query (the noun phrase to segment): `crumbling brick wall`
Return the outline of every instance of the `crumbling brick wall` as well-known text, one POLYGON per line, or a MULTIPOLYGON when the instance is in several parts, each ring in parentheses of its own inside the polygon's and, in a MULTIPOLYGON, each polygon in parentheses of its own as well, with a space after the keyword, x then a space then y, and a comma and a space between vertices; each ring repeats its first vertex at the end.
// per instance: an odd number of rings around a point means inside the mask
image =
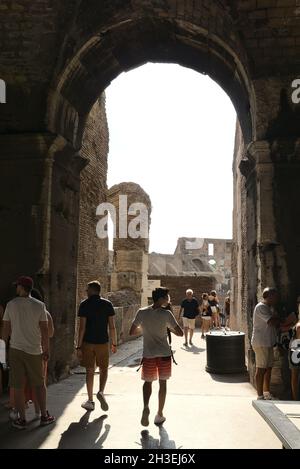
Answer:
POLYGON ((101 282, 103 295, 107 290, 108 272, 108 239, 99 239, 96 233, 96 227, 98 220, 96 213, 97 206, 101 203, 106 202, 107 192, 107 162, 109 138, 107 120, 105 106, 105 95, 103 94, 93 107, 87 121, 82 145, 81 155, 88 160, 88 164, 81 173, 80 186, 80 211, 79 234, 78 273, 78 288, 77 297, 80 302, 86 295, 86 283, 91 280, 97 279, 101 282))
POLYGON ((214 277, 210 276, 205 277, 203 276, 149 276, 148 278, 151 280, 161 280, 161 286, 168 288, 170 292, 171 301, 173 305, 180 305, 182 301, 185 297, 185 293, 187 289, 191 288, 194 292, 195 297, 200 300, 202 293, 207 292, 215 288, 216 281, 214 277))

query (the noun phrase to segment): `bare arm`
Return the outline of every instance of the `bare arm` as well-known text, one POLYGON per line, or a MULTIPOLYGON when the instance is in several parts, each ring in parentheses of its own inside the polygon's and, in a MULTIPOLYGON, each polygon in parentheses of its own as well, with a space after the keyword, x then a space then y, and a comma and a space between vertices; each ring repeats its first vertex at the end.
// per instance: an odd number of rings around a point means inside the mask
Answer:
POLYGON ((48 327, 48 332, 49 338, 52 338, 54 334, 54 325, 53 320, 51 315, 47 310, 48 327))
POLYGON ((109 316, 108 320, 109 322, 109 335, 111 339, 111 349, 114 354, 116 352, 117 340, 117 335, 116 330, 114 317, 113 316, 109 316))
POLYGON ((183 337, 182 336, 184 335, 183 331, 179 325, 177 325, 174 330, 172 330, 173 333, 177 336, 183 337))
POLYGON ((297 324, 298 320, 296 314, 294 313, 290 313, 284 320, 280 322, 280 331, 283 332, 287 331, 297 324))
POLYGON ((83 338, 85 333, 86 325, 86 318, 84 317, 80 317, 80 321, 78 337, 77 347, 80 348, 82 346, 83 338))
POLYGON ((48 326, 48 322, 46 321, 40 321, 39 324, 41 332, 41 342, 43 354, 45 359, 48 359, 49 357, 49 343, 48 326))
POLYGON ((7 343, 8 340, 11 335, 11 322, 9 321, 3 321, 3 326, 2 339, 7 343))
POLYGON ((136 326, 135 324, 132 324, 130 329, 129 334, 130 336, 137 335, 140 331, 140 326, 136 326))

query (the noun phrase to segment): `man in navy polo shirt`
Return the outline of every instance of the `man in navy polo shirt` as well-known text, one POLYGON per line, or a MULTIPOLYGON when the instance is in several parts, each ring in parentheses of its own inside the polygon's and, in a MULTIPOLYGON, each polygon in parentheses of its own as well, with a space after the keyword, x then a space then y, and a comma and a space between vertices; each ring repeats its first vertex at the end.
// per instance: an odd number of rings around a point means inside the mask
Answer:
POLYGON ((195 327, 195 320, 196 316, 200 313, 200 307, 197 299, 193 295, 193 290, 189 289, 186 292, 186 298, 182 301, 180 310, 179 315, 179 319, 183 310, 183 325, 184 329, 185 341, 184 346, 188 346, 188 331, 190 331, 190 335, 189 344, 193 346, 192 339, 195 327))
POLYGON ((100 296, 101 286, 98 281, 93 281, 88 284, 87 291, 88 298, 80 304, 78 315, 80 318, 80 323, 78 339, 77 354, 82 366, 86 367, 86 381, 88 396, 88 400, 82 404, 83 408, 90 411, 95 409, 95 404, 93 398, 94 373, 97 365, 100 371, 99 390, 97 394, 97 398, 100 402, 102 410, 107 411, 109 407, 104 396, 104 391, 107 380, 109 360, 109 342, 108 327, 110 332, 111 342, 111 352, 116 354, 117 338, 114 318, 115 312, 112 303, 100 296))

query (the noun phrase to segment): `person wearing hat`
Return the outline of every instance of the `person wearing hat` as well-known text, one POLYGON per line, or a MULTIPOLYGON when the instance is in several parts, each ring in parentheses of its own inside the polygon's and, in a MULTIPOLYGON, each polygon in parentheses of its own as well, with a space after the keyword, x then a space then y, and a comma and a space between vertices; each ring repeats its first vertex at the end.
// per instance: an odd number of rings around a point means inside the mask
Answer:
POLYGON ((31 386, 35 388, 35 392, 41 411, 41 417, 40 422, 41 426, 47 425, 54 422, 55 418, 49 414, 46 408, 46 390, 43 373, 43 360, 49 360, 49 347, 48 324, 47 314, 45 304, 31 297, 31 292, 33 288, 33 282, 32 278, 26 276, 22 276, 15 282, 17 297, 7 303, 3 319, 3 339, 7 342, 10 337, 10 384, 15 391, 16 408, 20 417, 11 424, 16 428, 21 429, 26 429, 24 393, 24 383, 27 378, 31 386))

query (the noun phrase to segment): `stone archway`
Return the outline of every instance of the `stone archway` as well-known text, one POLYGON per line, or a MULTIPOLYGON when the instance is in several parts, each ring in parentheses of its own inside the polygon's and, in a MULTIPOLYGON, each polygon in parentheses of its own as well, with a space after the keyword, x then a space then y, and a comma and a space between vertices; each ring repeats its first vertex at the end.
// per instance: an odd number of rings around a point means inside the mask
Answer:
POLYGON ((201 73, 207 74, 221 86, 231 99, 236 109, 246 144, 254 138, 255 104, 254 92, 249 77, 247 56, 237 34, 228 35, 226 28, 233 27, 233 21, 223 9, 215 6, 212 11, 208 10, 206 18, 199 14, 187 22, 181 15, 154 10, 146 13, 137 8, 134 14, 106 25, 87 25, 83 33, 85 41, 78 41, 78 45, 72 56, 53 81, 49 97, 48 116, 48 125, 50 130, 63 136, 76 148, 80 148, 86 120, 92 106, 111 81, 121 73, 151 61, 155 62, 174 63, 191 68, 201 73))
MULTIPOLYGON (((298 261, 300 222, 297 182, 300 175, 300 121, 297 106, 291 99, 291 83, 299 73, 299 17, 294 6, 283 8, 238 0, 145 0, 56 2, 44 0, 36 11, 24 4, 22 14, 6 7, 0 14, 0 20, 14 25, 16 17, 24 16, 20 33, 24 38, 17 47, 14 33, 6 36, 4 55, 0 57, 1 75, 7 85, 7 104, 1 109, 0 196, 1 245, 0 284, 1 296, 5 296, 5 288, 18 273, 33 274, 43 289, 52 311, 59 316, 62 330, 60 345, 71 353, 74 337, 74 312, 76 303, 78 227, 80 197, 81 174, 87 185, 93 180, 90 162, 81 173, 89 157, 87 134, 92 134, 93 123, 102 110, 97 99, 116 75, 149 61, 174 62, 207 74, 217 82, 230 97, 236 109, 240 123, 237 127, 234 163, 235 197, 234 223, 241 228, 234 241, 234 290, 237 325, 247 324, 254 303, 264 284, 275 283, 292 300, 299 291, 300 265, 298 261), (65 269, 66 281, 61 276, 62 265, 65 269), (72 321, 65 323, 61 319, 70 316, 72 321), (35 27, 31 27, 33 16, 35 27)), ((94 213, 89 213, 87 220, 93 220, 94 213)), ((103 137, 103 153, 107 143, 103 137)))
MULTIPOLYGON (((100 15, 104 12, 100 9, 97 23, 97 10, 93 10, 93 16, 89 16, 88 12, 81 12, 83 17, 78 14, 72 35, 78 38, 71 54, 67 57, 69 50, 65 43, 59 62, 60 68, 52 82, 48 103, 48 127, 51 132, 61 135, 74 149, 74 153, 78 152, 82 154, 81 147, 85 147, 86 131, 91 119, 95 122, 97 112, 101 114, 101 109, 96 110, 98 98, 113 79, 123 72, 149 62, 175 63, 191 68, 200 73, 207 74, 219 84, 231 99, 235 107, 242 130, 244 141, 248 143, 253 140, 255 129, 255 97, 249 76, 247 56, 238 36, 233 33, 229 36, 226 28, 233 27, 233 19, 220 5, 209 8, 206 17, 195 12, 195 17, 184 18, 182 14, 160 8, 146 11, 137 7, 133 13, 124 12, 123 16, 115 19, 107 24, 102 24, 100 15)), ((94 268, 88 268, 81 256, 87 252, 85 247, 87 240, 91 241, 93 227, 89 229, 83 226, 87 209, 81 207, 79 251, 78 271, 84 271, 77 281, 82 291, 87 271, 91 274, 94 268)), ((72 273, 77 269, 77 258, 69 255, 65 262, 72 273)), ((52 273, 56 273, 57 255, 54 244, 51 253, 54 263, 51 268, 52 273)), ((60 306, 52 293, 53 304, 60 306)), ((106 198, 102 188, 101 200, 106 198)), ((57 166, 58 174, 62 170, 57 166)), ((105 140, 107 135, 101 134, 105 140)), ((88 183, 93 184, 90 178, 88 183)))

